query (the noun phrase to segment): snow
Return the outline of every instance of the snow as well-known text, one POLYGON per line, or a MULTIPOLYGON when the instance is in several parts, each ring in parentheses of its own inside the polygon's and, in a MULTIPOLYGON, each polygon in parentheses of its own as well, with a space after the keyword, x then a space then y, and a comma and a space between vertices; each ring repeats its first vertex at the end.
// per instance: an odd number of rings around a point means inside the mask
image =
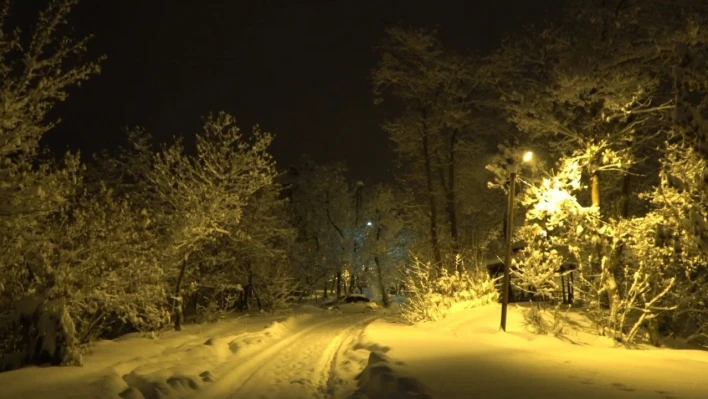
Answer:
POLYGON ((530 332, 523 315, 524 306, 510 305, 507 332, 499 331, 499 306, 495 304, 477 309, 456 309, 443 320, 411 326, 401 321, 393 310, 379 315, 336 315, 311 305, 301 305, 283 314, 236 317, 219 323, 185 326, 182 332, 166 332, 159 334, 130 334, 115 340, 97 342, 86 355, 84 367, 33 367, 0 374, 0 398, 43 398, 176 399, 197 398, 312 399, 439 398, 443 399, 528 397, 549 399, 562 398, 705 399, 708 395, 708 352, 694 349, 681 350, 643 346, 638 349, 618 348, 612 340, 598 336, 587 319, 574 312, 564 313, 565 321, 556 331, 563 334, 536 335, 530 332))
POLYGON ((529 332, 523 316, 523 307, 509 306, 507 333, 499 330, 500 307, 495 305, 474 309, 462 310, 440 321, 412 326, 402 324, 393 319, 382 319, 368 326, 361 338, 363 345, 376 345, 385 355, 381 361, 368 363, 369 374, 377 374, 371 367, 379 366, 378 374, 388 374, 388 378, 370 381, 362 375, 359 388, 361 398, 421 398, 428 394, 434 398, 483 398, 487 399, 516 397, 589 399, 594 398, 673 399, 704 399, 708 397, 708 352, 699 350, 679 350, 642 346, 639 350, 616 347, 613 341, 593 333, 587 320, 576 314, 569 313, 565 336, 537 335, 529 332), (400 383, 401 378, 407 378, 408 395, 403 388, 391 393, 391 387, 400 383), (410 376, 416 377, 415 383, 411 383, 410 376), (375 392, 367 396, 364 392, 375 392))

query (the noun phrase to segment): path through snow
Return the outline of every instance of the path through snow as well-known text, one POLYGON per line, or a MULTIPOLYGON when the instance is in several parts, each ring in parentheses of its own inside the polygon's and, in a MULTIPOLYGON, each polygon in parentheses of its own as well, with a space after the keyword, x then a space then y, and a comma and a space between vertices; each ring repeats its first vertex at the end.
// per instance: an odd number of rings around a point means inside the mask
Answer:
POLYGON ((111 341, 99 341, 85 358, 85 367, 32 367, 0 374, 0 398, 27 399, 55 398, 60 399, 225 399, 238 398, 261 399, 340 399, 348 397, 356 389, 354 378, 364 367, 369 351, 352 348, 365 329, 377 316, 361 315, 338 315, 311 307, 297 310, 289 315, 239 318, 215 324, 185 326, 182 332, 167 331, 151 339, 134 334, 111 341))
POLYGON ((306 326, 241 362, 236 361, 228 366, 233 367, 214 383, 195 393, 194 398, 227 399, 236 398, 271 399, 334 399, 338 386, 345 382, 336 374, 342 356, 348 345, 363 331, 364 327, 376 318, 371 316, 336 315, 306 326))

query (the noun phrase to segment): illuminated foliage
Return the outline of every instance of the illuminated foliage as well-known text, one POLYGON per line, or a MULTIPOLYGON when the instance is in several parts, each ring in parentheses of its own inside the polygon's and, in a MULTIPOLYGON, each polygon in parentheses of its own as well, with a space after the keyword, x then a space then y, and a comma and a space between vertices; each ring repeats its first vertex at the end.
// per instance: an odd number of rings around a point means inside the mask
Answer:
MULTIPOLYGON (((480 306, 495 302, 499 299, 499 294, 492 279, 484 272, 469 273, 465 271, 461 273, 448 273, 447 270, 467 270, 463 267, 454 266, 442 269, 441 273, 437 272, 435 267, 429 263, 423 263, 414 257, 411 265, 402 270, 403 280, 408 298, 401 306, 401 316, 410 323, 439 320, 451 313, 458 310, 480 306)), ((462 257, 457 257, 455 262, 463 262, 462 257)))
MULTIPOLYGON (((34 30, 27 34, 11 28, 12 2, 4 1, 0 10, 0 121, 0 246, 2 253, 0 257, 0 317, 2 324, 0 351, 22 352, 23 361, 38 361, 34 353, 29 353, 34 344, 17 336, 11 316, 20 299, 31 295, 39 301, 36 307, 49 311, 49 307, 57 306, 53 321, 59 325, 55 332, 64 331, 64 344, 51 343, 53 354, 61 352, 68 358, 59 357, 58 361, 75 358, 73 348, 76 337, 72 326, 78 316, 67 312, 66 307, 76 303, 55 302, 50 306, 47 296, 56 287, 55 280, 58 276, 52 267, 57 266, 52 260, 62 251, 56 249, 56 220, 66 215, 80 186, 81 167, 77 156, 67 154, 62 162, 56 163, 40 159, 39 141, 55 124, 48 118, 56 103, 66 100, 68 89, 79 85, 100 70, 98 62, 84 60, 88 38, 74 39, 61 33, 67 24, 67 17, 77 0, 57 0, 51 2, 39 15, 34 30), (51 260, 47 263, 37 257, 41 254, 51 260)), ((40 328, 39 319, 26 320, 26 325, 40 328)), ((39 330, 39 336, 48 332, 39 330)))
POLYGON ((222 236, 228 236, 236 239, 246 236, 240 227, 244 210, 252 196, 260 190, 273 184, 275 173, 274 161, 267 151, 272 141, 272 136, 254 127, 251 140, 244 138, 233 117, 223 112, 205 117, 203 131, 196 136, 197 155, 193 156, 186 153, 180 140, 155 155, 153 165, 145 177, 159 202, 163 203, 158 217, 166 235, 170 264, 166 265, 167 275, 175 282, 175 325, 179 330, 181 321, 182 297, 181 288, 191 256, 222 236))

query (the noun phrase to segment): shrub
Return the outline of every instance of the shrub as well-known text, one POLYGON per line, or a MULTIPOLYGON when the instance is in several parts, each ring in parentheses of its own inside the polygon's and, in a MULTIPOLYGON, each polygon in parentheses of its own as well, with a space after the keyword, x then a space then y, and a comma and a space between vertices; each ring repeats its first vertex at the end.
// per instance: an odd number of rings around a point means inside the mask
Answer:
MULTIPOLYGON (((480 272, 469 273, 465 271, 450 273, 444 268, 440 271, 429 263, 425 263, 414 257, 411 266, 402 272, 404 283, 408 290, 409 296, 408 300, 401 304, 401 316, 406 320, 412 323, 424 321, 433 321, 443 318, 453 311, 453 305, 459 304, 464 308, 468 308, 480 306, 497 301, 499 296, 492 279, 486 273, 480 272)), ((458 256, 455 261, 455 266, 452 270, 460 270, 457 266, 463 260, 458 256)))

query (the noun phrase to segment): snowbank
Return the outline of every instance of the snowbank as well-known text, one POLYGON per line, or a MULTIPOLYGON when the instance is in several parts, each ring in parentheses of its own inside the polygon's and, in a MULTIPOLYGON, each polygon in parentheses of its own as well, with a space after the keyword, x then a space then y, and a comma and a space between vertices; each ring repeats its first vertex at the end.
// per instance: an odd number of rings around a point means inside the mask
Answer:
POLYGON ((402 399, 431 399, 432 397, 426 392, 422 384, 415 378, 408 376, 398 367, 394 366, 390 359, 383 353, 373 351, 370 355, 366 366, 362 372, 356 379, 359 381, 359 387, 351 399, 372 399, 379 398, 402 399))
POLYGON ((34 399, 48 397, 82 399, 92 397, 104 399, 143 399, 173 397, 183 397, 197 392, 226 373, 232 364, 247 358, 260 350, 312 321, 314 314, 300 314, 287 317, 277 316, 256 316, 236 319, 214 324, 186 325, 181 332, 168 331, 157 335, 129 334, 114 340, 106 340, 95 343, 87 356, 84 367, 30 367, 0 374, 0 397, 18 399, 34 399))
POLYGON ((704 377, 708 366, 708 352, 695 350, 674 350, 666 349, 632 350, 616 346, 612 340, 592 334, 582 317, 570 314, 563 335, 537 335, 528 331, 522 307, 510 306, 506 333, 499 329, 500 308, 497 304, 481 308, 464 310, 454 313, 442 320, 410 326, 384 318, 369 325, 361 339, 372 351, 365 370, 359 377, 359 397, 443 397, 448 399, 528 397, 550 399, 630 398, 635 399, 704 399, 708 397, 708 380, 704 377))
POLYGON ((406 373, 402 367, 404 363, 392 361, 386 354, 390 348, 368 341, 367 334, 362 334, 352 349, 357 350, 365 350, 370 352, 366 363, 362 371, 356 377, 358 387, 351 399, 374 399, 379 398, 402 399, 428 399, 432 398, 420 381, 406 373))
MULTIPOLYGON (((136 362, 129 362, 114 368, 116 376, 120 376, 126 385, 119 395, 123 398, 140 399, 181 397, 192 392, 200 390, 203 386, 219 379, 230 369, 229 364, 238 359, 245 359, 260 351, 265 347, 287 336, 290 332, 310 323, 313 318, 313 314, 304 314, 289 317, 281 321, 273 321, 263 330, 224 336, 212 336, 200 343, 192 343, 175 348, 150 359, 141 358, 136 362)), ((115 384, 115 379, 108 380, 115 384)))

